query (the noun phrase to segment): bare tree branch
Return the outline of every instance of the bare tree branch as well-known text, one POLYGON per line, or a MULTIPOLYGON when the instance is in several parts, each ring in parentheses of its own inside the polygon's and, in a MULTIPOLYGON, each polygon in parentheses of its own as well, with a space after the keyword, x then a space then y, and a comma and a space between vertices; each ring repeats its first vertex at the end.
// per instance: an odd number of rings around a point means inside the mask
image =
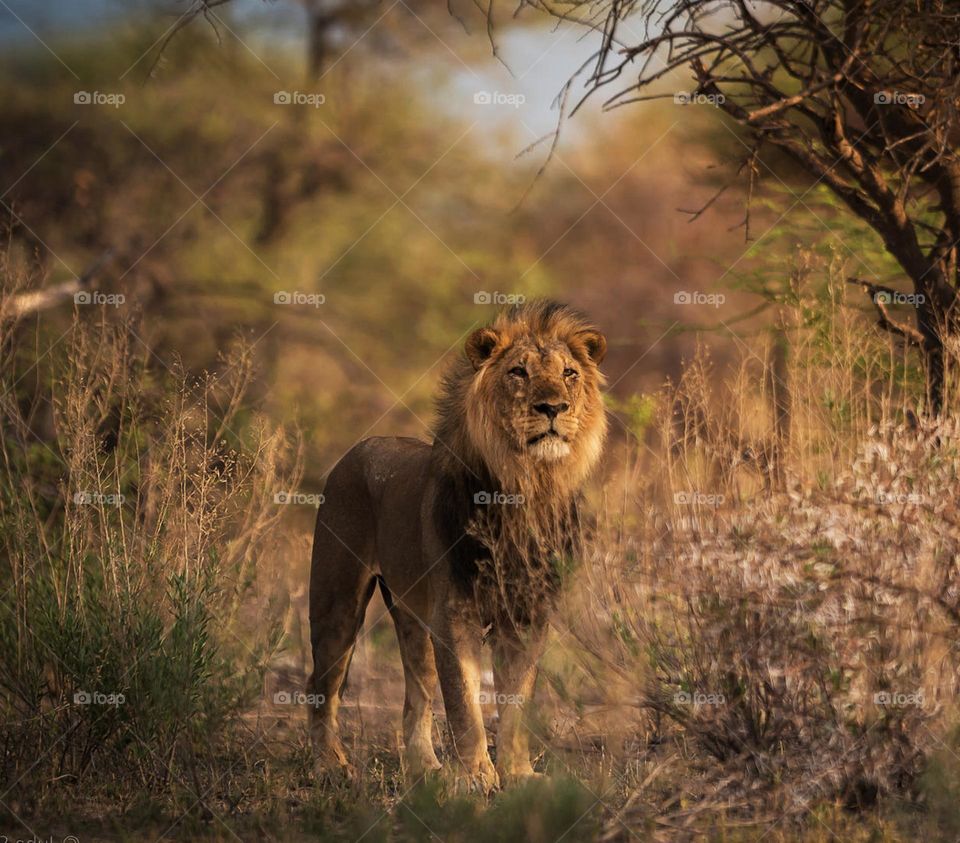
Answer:
POLYGON ((112 250, 107 249, 78 277, 46 288, 18 294, 7 298, 0 303, 0 320, 16 320, 32 313, 48 309, 72 300, 77 293, 87 290, 98 272, 112 255, 112 250))
MULTIPOLYGON (((941 407, 946 348, 958 346, 945 340, 960 332, 960 257, 960 108, 960 6, 941 2, 889 0, 604 0, 574 5, 576 14, 545 0, 531 0, 528 4, 554 16, 604 18, 602 42, 594 58, 586 92, 571 112, 575 113, 585 100, 605 87, 604 109, 669 96, 664 83, 681 73, 693 78, 695 95, 702 95, 743 127, 755 157, 774 147, 841 199, 849 210, 876 231, 913 286, 917 297, 916 328, 907 328, 881 307, 879 325, 922 349, 927 372, 929 404, 935 413, 941 407)), ((754 173, 751 167, 748 194, 752 194, 754 173)), ((694 219, 717 199, 713 197, 694 219)))
POLYGON ((848 278, 847 282, 861 287, 868 295, 878 314, 878 326, 890 333, 903 337, 912 347, 922 348, 924 341, 923 335, 916 329, 892 318, 886 305, 897 296, 898 292, 888 287, 870 282, 860 278, 848 278))

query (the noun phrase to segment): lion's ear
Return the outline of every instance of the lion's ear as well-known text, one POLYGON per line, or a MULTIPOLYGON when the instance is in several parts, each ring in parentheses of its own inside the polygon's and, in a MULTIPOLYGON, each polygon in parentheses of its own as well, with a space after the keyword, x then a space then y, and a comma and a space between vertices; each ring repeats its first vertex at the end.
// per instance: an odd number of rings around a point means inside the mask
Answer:
POLYGON ((607 343, 603 334, 598 331, 592 330, 585 330, 578 333, 577 337, 582 343, 588 354, 594 363, 599 365, 605 357, 607 350, 607 343))
POLYGON ((501 338, 493 328, 485 327, 474 331, 467 339, 465 345, 465 352, 475 369, 479 369, 492 353, 501 338))

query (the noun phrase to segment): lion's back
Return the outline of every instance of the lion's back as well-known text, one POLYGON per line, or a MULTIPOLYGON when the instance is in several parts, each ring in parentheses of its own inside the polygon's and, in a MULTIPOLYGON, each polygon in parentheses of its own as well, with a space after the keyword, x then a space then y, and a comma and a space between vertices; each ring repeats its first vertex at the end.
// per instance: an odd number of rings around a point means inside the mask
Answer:
POLYGON ((428 470, 431 447, 427 442, 411 437, 378 437, 365 438, 354 449, 358 463, 362 468, 365 484, 375 502, 390 493, 391 487, 410 482, 428 470))
POLYGON ((329 475, 324 492, 324 501, 318 514, 318 536, 330 532, 358 558, 388 575, 402 565, 404 569, 418 568, 421 560, 421 506, 430 469, 431 445, 411 437, 370 437, 359 442, 340 459, 329 475))

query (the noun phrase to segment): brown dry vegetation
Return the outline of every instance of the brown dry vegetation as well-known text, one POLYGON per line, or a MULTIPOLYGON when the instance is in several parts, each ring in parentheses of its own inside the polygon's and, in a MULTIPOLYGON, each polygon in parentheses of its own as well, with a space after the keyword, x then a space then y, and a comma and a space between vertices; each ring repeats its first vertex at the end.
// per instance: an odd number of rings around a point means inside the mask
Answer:
MULTIPOLYGON (((704 354, 690 361, 679 380, 618 409, 606 472, 590 491, 595 519, 584 558, 562 603, 532 714, 540 768, 557 776, 535 793, 503 794, 487 807, 430 786, 409 791, 398 763, 400 684, 395 648, 382 605, 373 604, 345 702, 348 745, 364 775, 358 784, 338 787, 311 782, 302 713, 285 702, 303 682, 303 571, 308 542, 272 502, 276 488, 297 488, 296 444, 251 419, 239 420, 250 358, 240 349, 215 378, 196 384, 149 363, 123 325, 75 323, 62 347, 51 351, 53 442, 31 441, 28 409, 4 400, 4 702, 4 787, 9 823, 112 834, 91 819, 104 811, 115 826, 150 834, 248 834, 272 817, 287 829, 354 839, 364 832, 481 840, 507 822, 540 840, 647 837, 674 839, 711 833, 776 839, 883 834, 896 840, 918 821, 937 834, 953 827, 956 626, 960 613, 956 578, 958 434, 953 421, 925 422, 912 413, 920 381, 897 366, 899 352, 842 306, 842 291, 826 286, 827 308, 808 277, 798 275, 774 345, 753 349, 723 378, 704 354), (77 705, 73 694, 100 689, 125 694, 122 706, 77 705), (95 495, 125 494, 122 507, 95 495), (93 506, 75 495, 94 489, 93 506)), ((443 746, 442 712, 438 707, 437 742, 443 746)))
MULTIPOLYGON (((668 110, 623 123, 566 153, 512 216, 508 213, 536 168, 505 174, 482 155, 483 141, 467 141, 440 164, 430 189, 407 200, 443 239, 397 208, 365 244, 331 266, 393 200, 335 136, 402 190, 419 178, 465 128, 413 97, 380 100, 357 69, 349 101, 288 123, 206 199, 256 255, 209 213, 187 218, 131 269, 130 264, 184 209, 171 195, 171 178, 130 131, 101 116, 83 121, 17 188, 3 265, 1 315, 14 295, 62 280, 64 262, 77 268, 119 243, 97 283, 104 292, 127 294, 130 308, 71 306, 0 326, 0 830, 15 838, 70 834, 86 839, 576 840, 680 839, 867 840, 953 839, 960 829, 956 718, 960 441, 953 384, 942 422, 918 415, 924 389, 915 358, 871 326, 844 286, 844 262, 829 248, 794 254, 794 245, 822 229, 780 220, 757 199, 765 238, 730 275, 727 307, 683 311, 685 323, 725 330, 670 334, 675 289, 705 290, 739 255, 736 209, 718 205, 716 222, 690 227, 672 208, 693 207, 713 190, 693 177, 709 154, 702 116, 691 117, 638 164, 638 153, 678 122, 668 110), (278 491, 320 492, 324 473, 360 432, 426 435, 438 363, 486 310, 472 305, 475 289, 506 289, 520 276, 515 292, 572 299, 608 332, 611 437, 604 469, 587 491, 588 546, 563 598, 529 718, 543 781, 486 799, 453 795, 442 780, 411 788, 400 766, 401 669, 383 603, 372 603, 344 702, 345 741, 362 778, 348 786, 312 780, 304 711, 287 701, 302 688, 307 667, 305 590, 312 507, 277 506, 278 491), (272 297, 289 282, 329 297, 322 314, 278 310, 272 297), (765 315, 736 323, 741 288, 760 293, 765 315), (87 705, 74 694, 99 692, 124 702, 87 705), (580 178, 598 194, 618 183, 599 207, 580 178)), ((172 70, 124 111, 124 121, 187 182, 205 187, 270 126, 272 80, 247 59, 218 57, 207 40, 173 42, 172 70), (172 118, 169 103, 205 120, 172 118)), ((70 81, 43 81, 53 105, 16 86, 1 113, 12 141, 2 160, 10 184, 29 166, 40 138, 68 127, 70 81)), ((881 250, 812 195, 806 199, 870 265, 887 268, 881 250)), ((78 50, 71 62, 130 64, 121 56, 78 50)), ((437 704, 436 745, 445 749, 442 708, 437 704)), ((34 56, 13 65, 29 79, 34 56)))

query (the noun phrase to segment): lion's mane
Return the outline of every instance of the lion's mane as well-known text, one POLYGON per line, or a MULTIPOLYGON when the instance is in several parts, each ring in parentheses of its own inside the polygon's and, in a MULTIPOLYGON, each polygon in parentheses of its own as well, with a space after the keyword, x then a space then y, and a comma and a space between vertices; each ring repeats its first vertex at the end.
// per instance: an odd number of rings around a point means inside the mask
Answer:
POLYGON ((502 387, 496 356, 478 370, 465 354, 458 357, 446 372, 439 396, 432 471, 437 483, 433 515, 449 555, 453 579, 460 587, 475 590, 485 615, 504 612, 517 624, 529 621, 543 602, 544 592, 554 592, 579 544, 580 525, 576 501, 581 485, 600 458, 606 433, 606 418, 600 389, 605 382, 585 339, 597 331, 577 310, 552 301, 536 301, 506 310, 490 325, 505 349, 522 336, 540 341, 563 341, 580 364, 583 387, 578 434, 571 442, 570 453, 562 460, 542 462, 512 448, 502 432, 504 426, 490 416, 496 406, 494 391, 502 387), (496 493, 521 496, 522 506, 478 506, 476 495, 496 493))

